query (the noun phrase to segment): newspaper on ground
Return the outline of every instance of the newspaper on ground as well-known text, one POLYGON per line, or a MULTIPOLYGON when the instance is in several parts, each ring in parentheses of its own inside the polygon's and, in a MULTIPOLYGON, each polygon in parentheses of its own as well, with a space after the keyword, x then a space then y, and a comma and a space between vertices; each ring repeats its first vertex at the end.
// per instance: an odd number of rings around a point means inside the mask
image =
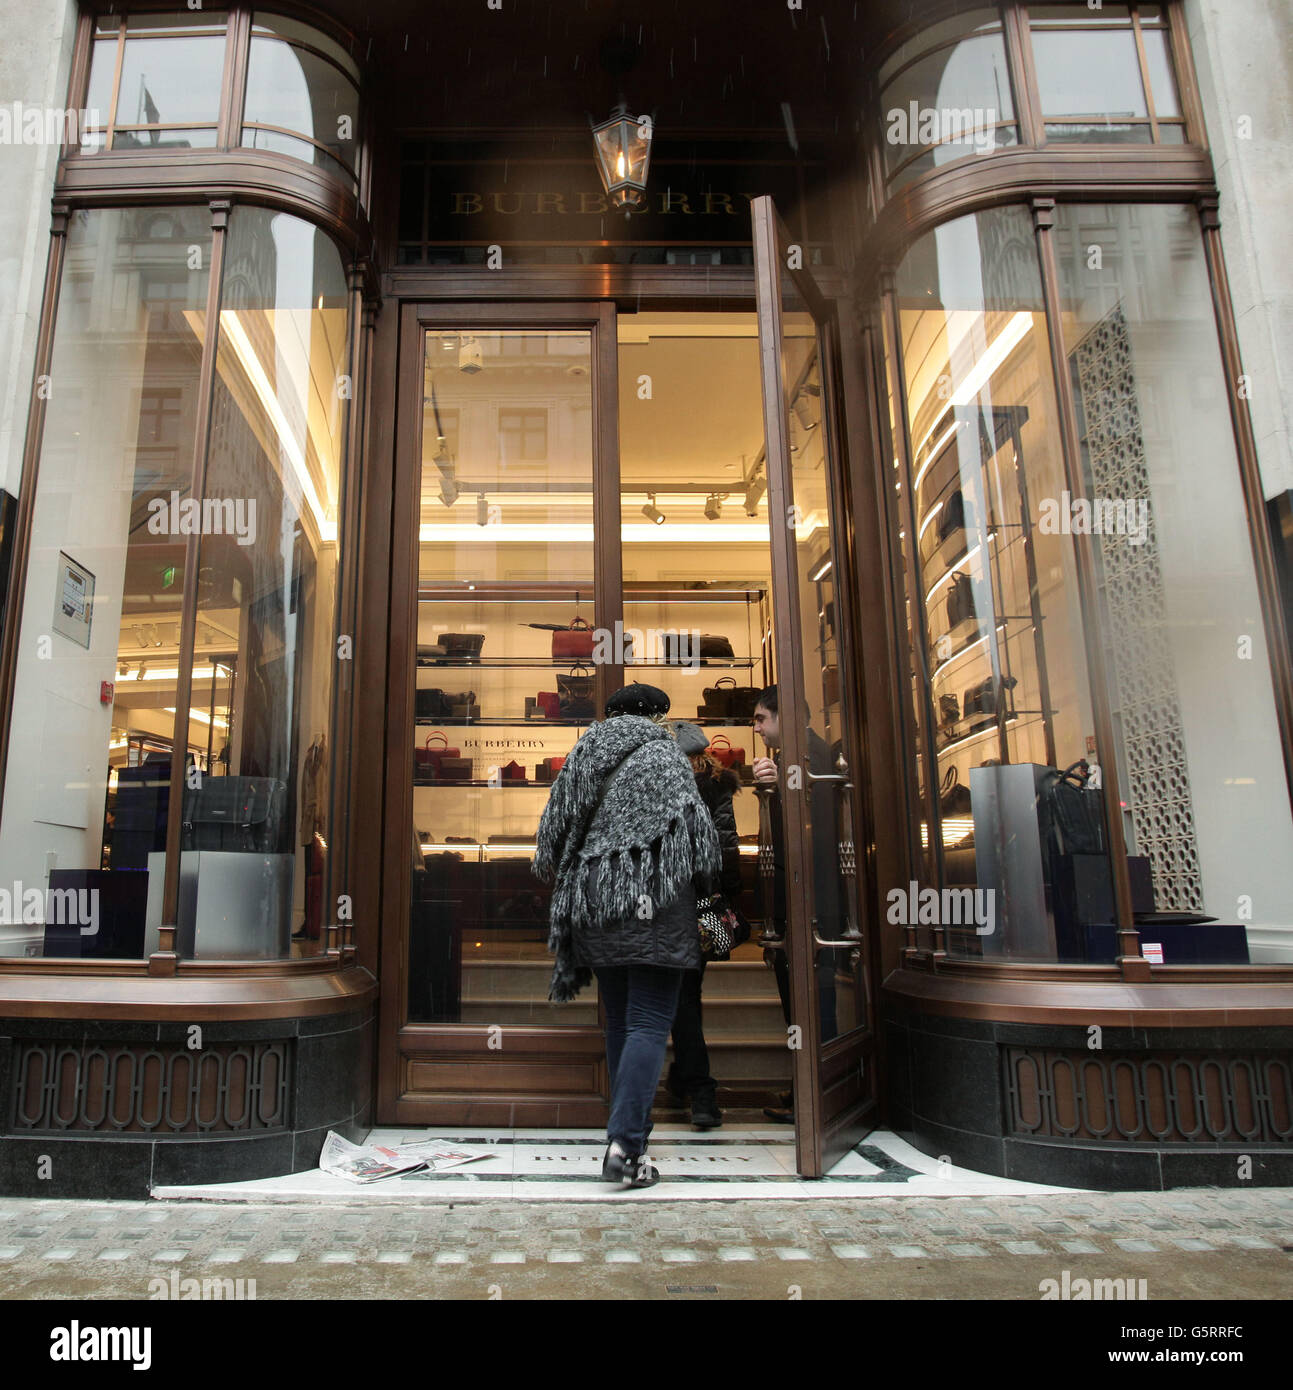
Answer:
POLYGON ((471 1150, 458 1146, 452 1146, 441 1140, 416 1139, 403 1141, 398 1147, 399 1153, 415 1155, 434 1171, 441 1171, 496 1156, 492 1150, 471 1150))
POLYGON ((328 1131, 319 1162, 320 1170, 355 1183, 369 1183, 398 1174, 416 1171, 429 1166, 425 1158, 418 1154, 403 1154, 389 1148, 374 1145, 364 1146, 354 1144, 332 1131, 328 1131))

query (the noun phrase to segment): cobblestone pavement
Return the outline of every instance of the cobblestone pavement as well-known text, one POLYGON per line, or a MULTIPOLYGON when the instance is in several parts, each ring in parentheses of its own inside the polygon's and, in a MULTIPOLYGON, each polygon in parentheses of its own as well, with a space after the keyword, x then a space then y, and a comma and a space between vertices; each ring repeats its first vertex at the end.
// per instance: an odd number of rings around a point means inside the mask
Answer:
POLYGON ((1293 1188, 990 1198, 655 1202, 649 1206, 506 1202, 387 1205, 142 1202, 0 1199, 0 1296, 7 1298, 149 1298, 151 1279, 255 1278, 257 1298, 947 1298, 1037 1299, 1046 1278, 1145 1278, 1148 1298, 1285 1299, 1293 1296, 1293 1188))

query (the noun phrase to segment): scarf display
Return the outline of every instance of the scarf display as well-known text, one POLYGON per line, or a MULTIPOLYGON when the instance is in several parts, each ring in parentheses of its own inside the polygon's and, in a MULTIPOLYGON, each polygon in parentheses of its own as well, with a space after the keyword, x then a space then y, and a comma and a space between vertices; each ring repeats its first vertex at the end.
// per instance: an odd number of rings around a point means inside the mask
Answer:
POLYGON ((625 715, 592 725, 576 743, 554 783, 539 826, 533 871, 541 880, 553 883, 548 949, 556 955, 549 999, 566 1003, 592 979, 589 969, 574 965, 571 928, 599 921, 618 921, 634 915, 643 896, 651 896, 656 909, 670 905, 698 873, 712 877, 720 868, 720 851, 712 820, 698 793, 691 765, 667 728, 641 716, 625 715), (685 807, 693 807, 690 828, 685 807))

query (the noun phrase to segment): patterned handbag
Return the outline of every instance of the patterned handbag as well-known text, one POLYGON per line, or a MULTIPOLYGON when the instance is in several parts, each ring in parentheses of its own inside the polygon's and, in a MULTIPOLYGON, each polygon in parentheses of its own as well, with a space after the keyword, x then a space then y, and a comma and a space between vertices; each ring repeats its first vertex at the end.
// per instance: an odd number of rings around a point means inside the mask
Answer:
POLYGON ((749 937, 748 924, 742 929, 743 924, 737 913, 727 902, 721 892, 697 900, 697 923, 703 958, 708 961, 725 960, 729 958, 731 950, 749 937))

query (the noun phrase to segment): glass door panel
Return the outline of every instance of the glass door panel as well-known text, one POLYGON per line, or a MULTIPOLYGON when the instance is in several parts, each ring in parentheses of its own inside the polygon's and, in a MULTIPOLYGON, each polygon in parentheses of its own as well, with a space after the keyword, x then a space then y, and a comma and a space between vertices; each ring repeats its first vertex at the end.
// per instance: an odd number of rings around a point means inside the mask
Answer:
POLYGON ((848 650, 845 606, 850 600, 850 568, 832 452, 829 371, 823 349, 829 324, 828 309, 798 261, 797 250, 767 198, 752 203, 768 472, 776 646, 779 671, 775 792, 770 795, 785 877, 784 948, 789 954, 793 1034, 799 1172, 819 1176, 869 1128, 873 1075, 865 1070, 871 1037, 865 936, 858 925, 852 765, 854 759, 848 682, 840 674, 855 668, 848 650))
POLYGON ((530 873, 537 828, 555 772, 595 713, 593 650, 593 344, 590 330, 502 329, 478 331, 454 327, 423 332, 423 382, 414 719, 410 748, 414 832, 409 950, 408 1022, 496 1025, 597 1023, 595 986, 570 1005, 549 1005, 548 892, 530 873))

